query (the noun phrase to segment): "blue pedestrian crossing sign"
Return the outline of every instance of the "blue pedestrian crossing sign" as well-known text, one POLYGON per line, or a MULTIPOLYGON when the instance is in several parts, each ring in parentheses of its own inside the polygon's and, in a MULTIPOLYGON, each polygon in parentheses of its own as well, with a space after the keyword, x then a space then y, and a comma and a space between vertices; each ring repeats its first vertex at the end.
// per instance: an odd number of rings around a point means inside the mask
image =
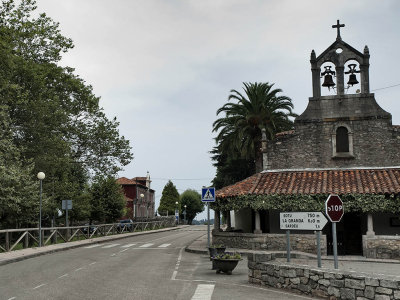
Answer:
POLYGON ((209 187, 205 188, 202 188, 202 202, 215 202, 215 188, 213 187, 209 187))

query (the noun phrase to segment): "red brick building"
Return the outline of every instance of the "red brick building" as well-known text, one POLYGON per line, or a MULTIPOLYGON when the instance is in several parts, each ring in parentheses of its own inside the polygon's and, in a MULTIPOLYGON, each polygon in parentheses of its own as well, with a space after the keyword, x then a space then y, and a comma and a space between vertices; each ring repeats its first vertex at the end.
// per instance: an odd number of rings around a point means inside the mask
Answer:
POLYGON ((117 181, 123 188, 126 201, 126 206, 128 210, 126 217, 131 219, 147 217, 153 217, 155 212, 155 196, 154 198, 155 191, 151 187, 151 182, 149 172, 147 172, 147 177, 135 177, 131 179, 124 177, 117 179, 117 181))

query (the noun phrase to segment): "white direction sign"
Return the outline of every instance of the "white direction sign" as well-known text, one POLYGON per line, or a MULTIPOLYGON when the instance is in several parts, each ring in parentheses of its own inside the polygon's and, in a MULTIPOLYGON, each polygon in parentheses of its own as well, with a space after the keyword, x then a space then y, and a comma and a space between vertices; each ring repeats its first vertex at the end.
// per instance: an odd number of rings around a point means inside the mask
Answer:
POLYGON ((322 230, 328 221, 324 215, 320 212, 281 212, 280 215, 280 229, 289 230, 322 230))

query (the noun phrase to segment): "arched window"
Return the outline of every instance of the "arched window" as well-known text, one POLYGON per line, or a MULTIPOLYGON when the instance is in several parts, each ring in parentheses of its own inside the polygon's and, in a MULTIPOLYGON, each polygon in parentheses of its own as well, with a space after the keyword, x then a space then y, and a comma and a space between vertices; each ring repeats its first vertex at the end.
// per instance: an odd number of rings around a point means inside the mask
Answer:
POLYGON ((353 151, 353 133, 350 126, 345 124, 337 124, 332 131, 332 158, 354 158, 353 151))
POLYGON ((344 152, 348 153, 349 151, 349 140, 348 131, 346 127, 340 126, 342 127, 338 127, 336 131, 336 153, 344 152))

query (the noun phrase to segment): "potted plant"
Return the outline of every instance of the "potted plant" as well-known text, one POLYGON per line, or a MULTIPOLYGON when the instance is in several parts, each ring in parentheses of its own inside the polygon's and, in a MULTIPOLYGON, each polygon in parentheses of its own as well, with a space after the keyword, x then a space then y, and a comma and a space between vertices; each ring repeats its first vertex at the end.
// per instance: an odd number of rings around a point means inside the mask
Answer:
POLYGON ((212 260, 212 257, 225 252, 226 248, 224 245, 220 244, 212 244, 214 245, 209 245, 211 246, 207 248, 209 249, 210 260, 212 260))
POLYGON ((237 265, 240 260, 242 260, 240 253, 234 253, 226 252, 224 253, 218 254, 212 257, 213 262, 213 266, 215 267, 217 275, 218 274, 222 272, 223 272, 229 275, 231 275, 233 270, 237 265))

